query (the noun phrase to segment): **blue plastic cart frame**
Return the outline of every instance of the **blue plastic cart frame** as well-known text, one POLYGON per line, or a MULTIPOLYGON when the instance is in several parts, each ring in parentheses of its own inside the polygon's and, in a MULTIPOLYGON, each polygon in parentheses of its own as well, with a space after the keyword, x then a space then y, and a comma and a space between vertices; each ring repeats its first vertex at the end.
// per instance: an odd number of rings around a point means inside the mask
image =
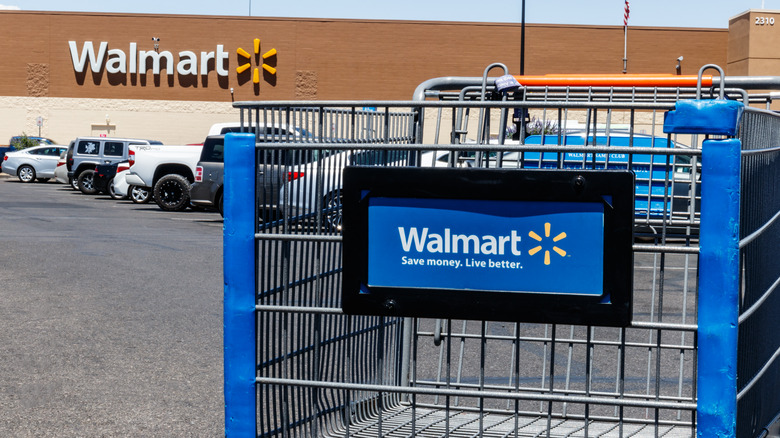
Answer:
POLYGON ((255 166, 247 164, 255 162, 255 135, 232 133, 225 136, 225 171, 224 188, 224 310, 224 361, 225 435, 231 437, 256 437, 256 308, 255 294, 256 280, 256 254, 255 233, 256 209, 246 207, 255 205, 255 166))
MULTIPOLYGON (((739 307, 739 245, 741 141, 737 139, 705 140, 702 146, 702 187, 699 274, 697 394, 697 436, 702 437, 736 437, 737 385, 736 379, 739 307)), ((678 102, 675 110, 668 114, 663 131, 670 133, 705 134, 731 136, 736 135, 743 109, 743 103, 724 100, 694 100, 678 102)))

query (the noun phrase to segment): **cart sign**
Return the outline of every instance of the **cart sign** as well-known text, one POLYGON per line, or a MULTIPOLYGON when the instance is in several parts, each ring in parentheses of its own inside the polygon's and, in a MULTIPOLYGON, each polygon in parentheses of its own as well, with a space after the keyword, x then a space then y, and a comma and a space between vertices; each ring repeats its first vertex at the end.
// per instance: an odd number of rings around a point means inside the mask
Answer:
POLYGON ((368 202, 369 226, 368 285, 388 287, 458 289, 493 291, 577 294, 600 296, 603 292, 603 249, 604 207, 602 203, 574 203, 531 201, 495 201, 407 198, 371 198, 368 202))
POLYGON ((632 234, 634 177, 630 172, 619 172, 472 169, 442 169, 351 167, 344 172, 344 275, 343 306, 346 313, 543 322, 624 325, 631 320, 632 234))

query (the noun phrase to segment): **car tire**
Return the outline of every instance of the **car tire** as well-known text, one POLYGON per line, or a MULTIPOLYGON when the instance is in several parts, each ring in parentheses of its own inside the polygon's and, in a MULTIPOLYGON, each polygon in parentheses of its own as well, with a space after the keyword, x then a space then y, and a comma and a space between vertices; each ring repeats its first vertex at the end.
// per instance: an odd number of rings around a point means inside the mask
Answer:
POLYGON ((154 187, 153 192, 154 199, 160 208, 166 211, 183 211, 188 207, 190 199, 190 183, 184 176, 176 174, 170 174, 164 176, 158 180, 154 187))
POLYGON ((95 170, 85 170, 79 175, 78 180, 78 187, 80 191, 84 194, 90 195, 94 195, 98 193, 98 190, 95 188, 94 181, 95 170))
POLYGON ((151 197, 148 189, 136 186, 128 186, 128 196, 133 203, 140 204, 145 204, 151 201, 151 197))
POLYGON ((113 178, 108 181, 107 186, 107 190, 108 194, 112 199, 119 200, 126 198, 126 196, 122 196, 116 193, 113 186, 113 182, 114 182, 113 178))
POLYGON ((326 230, 338 232, 341 232, 342 228, 342 198, 341 191, 329 193, 325 198, 323 204, 324 209, 323 216, 323 224, 326 230))
POLYGON ((28 165, 24 165, 19 167, 17 171, 17 175, 19 179, 22 183, 29 183, 33 182, 36 178, 36 173, 33 167, 28 165))
POLYGON ((216 203, 218 211, 222 217, 224 217, 223 202, 223 196, 220 194, 217 200, 216 199, 216 203))
POLYGON ((69 182, 68 183, 73 190, 79 190, 78 185, 78 179, 76 178, 69 178, 69 182))

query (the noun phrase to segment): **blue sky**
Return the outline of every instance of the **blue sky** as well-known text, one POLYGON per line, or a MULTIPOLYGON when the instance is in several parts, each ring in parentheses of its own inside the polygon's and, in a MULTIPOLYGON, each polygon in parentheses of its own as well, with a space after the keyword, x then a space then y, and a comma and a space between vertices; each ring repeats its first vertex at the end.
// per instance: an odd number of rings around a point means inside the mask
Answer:
MULTIPOLYGON (((375 0, 286 0, 280 1, 258 0, 222 0, 218 2, 207 2, 175 0, 107 0, 103 1, 75 0, 1 0, 3 7, 23 10, 179 14, 246 16, 250 14, 254 16, 285 17, 346 18, 497 22, 519 22, 521 15, 520 0, 393 0, 380 2, 375 0)), ((629 0, 631 9, 629 25, 650 26, 727 28, 729 18, 749 9, 757 9, 780 10, 780 0, 629 0)), ((526 0, 526 23, 540 23, 622 25, 624 0, 526 0)))

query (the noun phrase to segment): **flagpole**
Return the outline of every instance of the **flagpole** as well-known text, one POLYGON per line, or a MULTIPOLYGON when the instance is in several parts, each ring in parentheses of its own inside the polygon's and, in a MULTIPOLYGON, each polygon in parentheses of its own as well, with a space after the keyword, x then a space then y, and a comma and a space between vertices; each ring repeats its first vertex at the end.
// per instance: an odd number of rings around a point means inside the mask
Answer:
POLYGON ((627 26, 624 26, 624 45, 623 66, 623 73, 626 74, 627 72, 627 26))
POLYGON ((627 27, 629 16, 630 11, 629 6, 629 1, 625 0, 624 19, 624 44, 623 67, 623 74, 627 74, 627 27))
POLYGON ((522 0, 521 5, 521 41, 520 64, 520 75, 524 75, 525 53, 525 0, 522 0))

